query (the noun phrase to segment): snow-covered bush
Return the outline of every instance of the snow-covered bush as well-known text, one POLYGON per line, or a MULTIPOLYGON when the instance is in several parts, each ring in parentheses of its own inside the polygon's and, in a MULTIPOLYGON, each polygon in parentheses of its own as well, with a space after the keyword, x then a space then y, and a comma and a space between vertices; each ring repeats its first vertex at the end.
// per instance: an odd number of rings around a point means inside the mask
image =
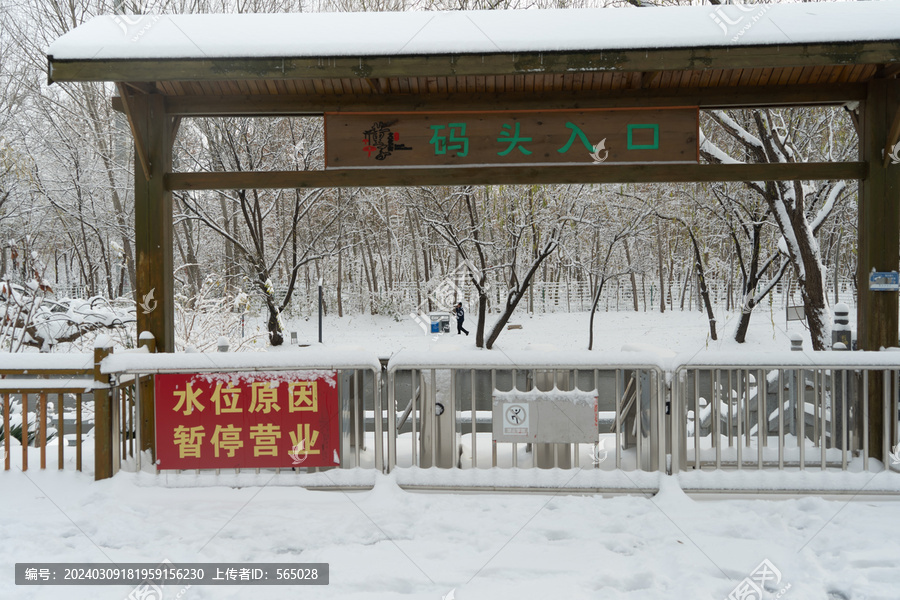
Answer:
POLYGON ((263 349, 262 335, 257 326, 245 327, 243 323, 250 308, 250 299, 246 293, 242 292, 232 295, 226 291, 224 282, 222 278, 211 275, 206 278, 197 294, 190 296, 181 293, 175 296, 176 311, 175 316, 175 340, 176 350, 183 351, 190 347, 202 352, 216 349, 220 337, 224 337, 228 340, 231 351, 244 351, 256 348, 263 349))
POLYGON ((123 306, 98 296, 86 299, 53 299, 51 287, 34 278, 21 285, 8 281, 0 281, 0 351, 19 352, 29 348, 36 348, 48 353, 62 344, 73 344, 78 351, 91 346, 95 332, 102 331, 116 338, 123 345, 130 345, 132 325, 136 322, 134 304, 123 306))

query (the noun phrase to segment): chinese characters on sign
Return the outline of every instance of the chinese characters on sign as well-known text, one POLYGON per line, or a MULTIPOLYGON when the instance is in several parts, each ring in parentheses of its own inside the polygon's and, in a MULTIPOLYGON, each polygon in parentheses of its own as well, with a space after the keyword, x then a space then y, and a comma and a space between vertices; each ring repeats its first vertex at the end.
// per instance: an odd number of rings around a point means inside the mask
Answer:
POLYGON ((304 467, 334 466, 339 463, 340 418, 335 372, 307 372, 294 374, 158 374, 155 386, 158 469, 241 468, 289 467, 298 463, 298 454, 302 454, 304 467))
POLYGON ((656 109, 615 109, 536 111, 506 111, 411 113, 330 113, 325 114, 326 168, 505 165, 695 163, 699 161, 699 111, 697 107, 656 109))

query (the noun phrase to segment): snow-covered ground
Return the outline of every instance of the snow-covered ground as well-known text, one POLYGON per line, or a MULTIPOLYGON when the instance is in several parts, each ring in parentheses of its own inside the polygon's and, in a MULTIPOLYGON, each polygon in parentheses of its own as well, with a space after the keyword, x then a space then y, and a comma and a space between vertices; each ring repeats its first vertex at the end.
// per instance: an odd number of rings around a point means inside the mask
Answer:
MULTIPOLYGON (((716 312, 718 341, 710 340, 707 315, 698 311, 634 312, 596 312, 594 330, 594 350, 616 350, 626 343, 656 346, 679 352, 707 349, 782 350, 790 350, 789 332, 804 335, 804 348, 811 349, 809 334, 802 323, 795 321, 786 324, 784 310, 770 311, 761 306, 753 315, 746 343, 740 346, 732 340, 739 317, 739 313, 720 310, 716 312)), ((442 351, 474 348, 477 314, 466 313, 464 327, 471 332, 469 336, 457 335, 455 319, 451 323, 451 333, 435 338, 424 333, 416 320, 408 316, 395 318, 385 316, 357 315, 342 318, 328 316, 323 319, 323 342, 329 346, 353 346, 388 356, 402 349, 427 350, 438 348, 442 351)), ((587 349, 589 313, 558 313, 535 315, 517 311, 509 322, 523 328, 502 331, 495 347, 507 350, 515 349, 550 350, 587 349)), ((287 321, 287 329, 298 333, 300 344, 315 344, 318 340, 318 325, 316 315, 307 318, 297 318, 287 321)), ((497 315, 493 314, 487 317, 486 336, 497 315)), ((856 313, 851 309, 851 325, 855 324, 856 313)))
MULTIPOLYGON (((370 471, 322 474, 335 480, 372 480, 375 488, 367 491, 314 491, 292 486, 292 473, 241 476, 239 488, 234 477, 186 474, 175 477, 122 471, 113 479, 97 483, 87 472, 37 470, 34 457, 29 471, 0 472, 0 598, 137 598, 133 586, 15 587, 12 568, 16 562, 327 562, 331 567, 328 587, 165 587, 165 598, 202 599, 235 598, 486 598, 759 599, 734 591, 765 580, 766 598, 844 600, 896 599, 900 591, 900 496, 875 496, 867 491, 895 487, 898 473, 847 473, 848 493, 839 497, 766 498, 707 495, 690 498, 681 489, 695 487, 696 478, 753 478, 757 473, 686 474, 676 477, 630 472, 617 475, 630 493, 609 497, 571 493, 580 480, 596 474, 585 469, 544 473, 560 483, 539 494, 453 494, 403 491, 400 486, 410 474, 401 469, 386 477, 370 471)), ((627 342, 667 347, 677 352, 719 348, 733 350, 734 315, 719 314, 720 342, 708 341, 706 319, 701 313, 598 313, 595 335, 599 347, 616 348, 627 342)), ((361 347, 386 356, 402 348, 415 350, 472 348, 474 336, 445 335, 434 341, 409 320, 361 316, 326 320, 324 339, 329 347, 361 347)), ((498 347, 549 352, 587 345, 587 314, 514 317, 524 328, 502 333, 498 347)), ((783 312, 755 314, 745 349, 751 353, 788 348, 783 312)), ((317 336, 314 319, 290 322, 304 344, 317 336)), ((501 479, 507 474, 484 471, 480 476, 501 479)), ((790 330, 805 333, 801 324, 791 323, 790 330)), ((473 330, 474 314, 466 324, 473 330)))

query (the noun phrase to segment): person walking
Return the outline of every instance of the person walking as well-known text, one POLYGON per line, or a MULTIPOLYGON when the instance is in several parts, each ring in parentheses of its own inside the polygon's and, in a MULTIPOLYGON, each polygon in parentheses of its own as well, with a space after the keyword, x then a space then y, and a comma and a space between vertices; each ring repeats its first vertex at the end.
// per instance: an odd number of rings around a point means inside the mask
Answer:
POLYGON ((457 324, 458 334, 465 333, 468 337, 469 331, 463 328, 464 317, 465 315, 463 307, 460 301, 454 309, 454 312, 457 319, 457 324))

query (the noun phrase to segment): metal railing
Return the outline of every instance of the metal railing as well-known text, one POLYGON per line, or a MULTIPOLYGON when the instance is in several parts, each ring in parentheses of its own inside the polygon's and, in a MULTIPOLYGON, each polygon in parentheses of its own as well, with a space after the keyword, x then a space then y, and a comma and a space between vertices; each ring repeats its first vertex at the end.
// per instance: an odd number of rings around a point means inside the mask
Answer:
POLYGON ((673 471, 690 469, 757 468, 809 467, 846 469, 854 459, 861 459, 863 470, 869 470, 870 442, 870 392, 879 388, 884 399, 882 408, 881 455, 887 458, 898 442, 898 385, 900 381, 900 354, 880 352, 823 352, 810 355, 786 352, 748 360, 737 355, 701 353, 675 369, 674 376, 672 433, 673 471))
MULTIPOLYGON (((143 348, 113 355, 103 362, 102 371, 119 382, 122 407, 134 407, 131 413, 118 415, 114 421, 119 423, 114 432, 112 446, 123 450, 133 447, 151 451, 151 458, 155 459, 152 423, 155 417, 153 410, 154 375, 165 373, 256 373, 294 371, 334 371, 337 375, 336 383, 340 405, 340 469, 366 466, 363 454, 367 449, 366 414, 383 415, 381 367, 376 357, 360 353, 335 353, 321 350, 279 353, 269 363, 251 360, 260 355, 253 353, 212 353, 178 354, 152 353, 143 348)), ((371 453, 371 468, 383 470, 384 443, 383 420, 375 418, 371 420, 374 446, 371 453)), ((319 471, 326 468, 303 467, 298 465, 296 472, 319 471)), ((135 452, 135 469, 141 470, 141 452, 135 452)))
MULTIPOLYGON (((645 286, 638 282, 635 287, 628 278, 614 278, 604 286, 598 305, 600 311, 634 311, 635 294, 642 311, 647 306, 658 306, 660 292, 665 296, 667 307, 671 310, 698 310, 700 301, 694 276, 685 280, 686 274, 677 274, 660 290, 658 273, 644 273, 645 286)), ((529 309, 539 313, 569 312, 590 310, 596 289, 589 281, 574 279, 566 281, 536 281, 532 283, 527 302, 529 309)), ((402 315, 417 311, 433 289, 426 284, 407 281, 391 283, 389 290, 376 293, 365 289, 343 290, 342 295, 344 304, 365 313, 373 303, 386 302, 402 315)), ((706 282, 712 306, 719 308, 738 306, 741 298, 740 281, 728 283, 727 278, 708 276, 706 282)), ((786 277, 776 284, 770 295, 772 306, 778 310, 801 302, 800 292, 796 282, 786 277)), ((843 302, 851 306, 856 306, 855 282, 849 278, 840 278, 836 285, 832 276, 828 283, 828 295, 833 303, 843 302)), ((304 315, 316 310, 317 295, 311 289, 306 292, 292 295, 291 307, 304 315)), ((470 280, 464 278, 453 282, 458 294, 458 300, 471 307, 478 304, 478 294, 470 280)), ((503 281, 492 281, 488 306, 503 306, 507 291, 503 281)), ((337 302, 335 287, 325 285, 326 300, 329 306, 337 302)), ((275 287, 275 298, 282 299, 286 296, 287 287, 275 287)), ((758 284, 761 289, 768 284, 768 279, 762 279, 758 284)))
POLYGON ((21 469, 29 468, 29 448, 38 448, 40 468, 54 467, 48 442, 58 437, 57 468, 72 460, 65 442, 74 442, 74 466, 81 471, 86 427, 95 426, 95 478, 110 477, 129 456, 140 470, 141 450, 153 449, 153 373, 318 370, 336 371, 340 414, 340 467, 389 472, 398 467, 469 469, 588 468, 676 473, 688 470, 797 469, 870 470, 870 454, 882 455, 886 469, 900 445, 900 352, 780 352, 754 357, 735 352, 701 352, 687 359, 640 352, 571 352, 543 355, 537 352, 463 351, 450 354, 401 351, 385 362, 363 352, 352 354, 322 350, 280 353, 248 370, 246 353, 154 354, 144 350, 112 354, 100 349, 93 355, 7 355, 0 371, 4 470, 13 468, 12 434, 22 439, 21 469), (496 399, 512 392, 593 392, 598 402, 596 438, 591 442, 496 442, 494 423, 496 399), (870 410, 872 397, 884 398, 878 414, 870 410))
POLYGON ((389 360, 386 373, 388 426, 386 471, 398 466, 457 468, 513 467, 578 468, 586 452, 595 467, 601 467, 600 453, 615 455, 614 468, 656 470, 665 468, 665 376, 652 357, 625 354, 567 353, 567 361, 556 360, 551 356, 542 359, 533 353, 506 353, 495 351, 464 352, 431 360, 419 353, 402 351, 389 360), (597 391, 599 412, 597 434, 593 444, 569 443, 521 443, 493 441, 493 398, 496 392, 525 391, 597 391), (479 448, 490 448, 490 457, 480 455, 479 448), (607 441, 614 443, 614 451, 602 446, 607 441))

